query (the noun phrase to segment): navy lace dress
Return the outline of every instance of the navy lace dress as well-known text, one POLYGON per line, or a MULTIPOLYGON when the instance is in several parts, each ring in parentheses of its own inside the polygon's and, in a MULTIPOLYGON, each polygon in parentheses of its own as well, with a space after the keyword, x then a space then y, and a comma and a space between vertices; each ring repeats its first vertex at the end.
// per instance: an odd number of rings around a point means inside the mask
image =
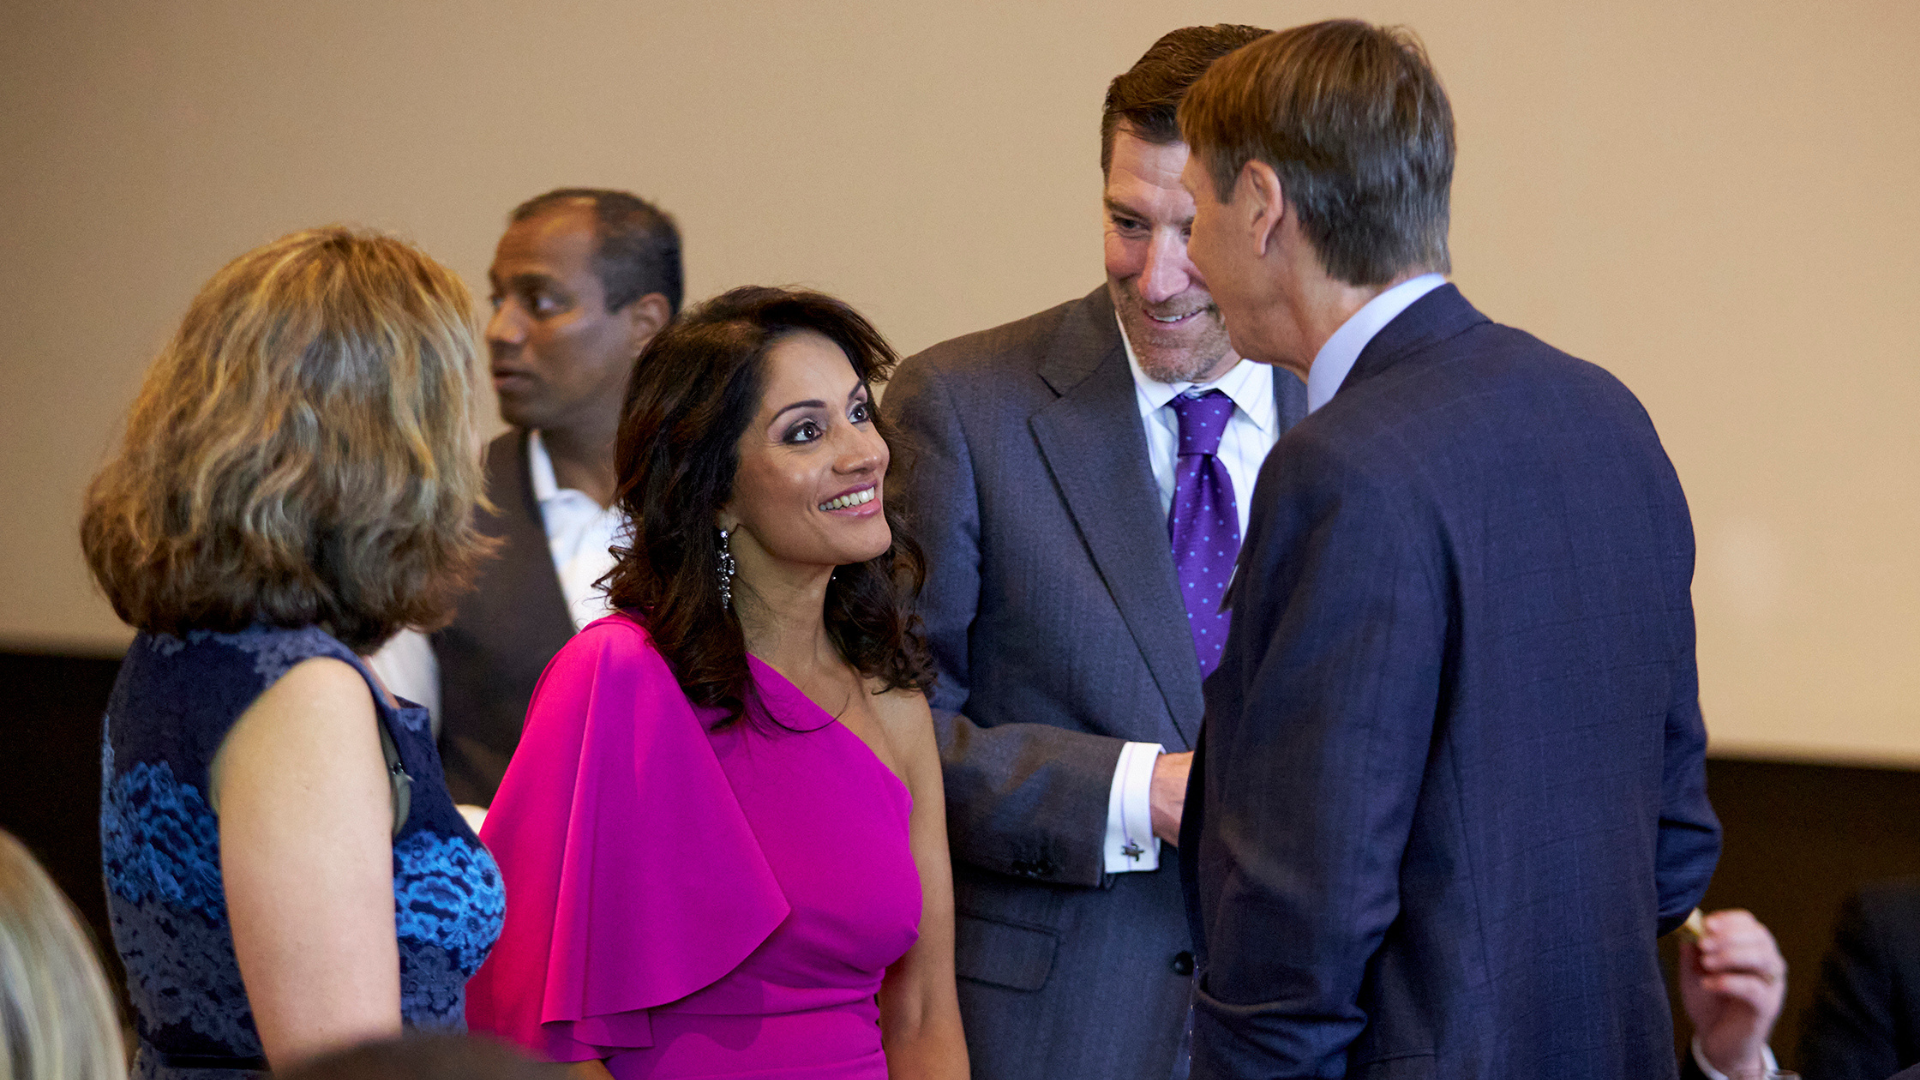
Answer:
MULTIPOLYGON (((101 825, 105 875, 114 939, 126 967, 140 1043, 134 1074, 139 1078, 234 1080, 237 1072, 266 1068, 233 949, 221 874, 217 819, 209 806, 209 764, 231 727, 257 697, 295 664, 315 656, 346 660, 374 685, 364 661, 317 627, 294 630, 258 626, 236 634, 195 631, 183 638, 141 633, 120 668, 105 723, 101 825)), ((395 911, 400 960, 402 1021, 417 1030, 464 1030, 464 984, 485 958, 501 928, 505 898, 495 863, 457 812, 446 790, 426 711, 416 706, 389 707, 374 693, 380 719, 392 733, 404 770, 412 777, 410 815, 393 839, 395 911)))

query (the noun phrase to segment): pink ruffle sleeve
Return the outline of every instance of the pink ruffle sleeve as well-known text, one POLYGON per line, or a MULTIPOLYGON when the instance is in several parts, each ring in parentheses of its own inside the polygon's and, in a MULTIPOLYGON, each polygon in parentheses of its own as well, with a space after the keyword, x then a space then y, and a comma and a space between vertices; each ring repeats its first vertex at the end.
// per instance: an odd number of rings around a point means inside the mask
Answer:
POLYGON ((558 1061, 584 1060, 653 1044, 647 1012, 707 986, 733 970, 785 920, 790 910, 713 750, 703 723, 642 626, 617 614, 591 624, 569 642, 548 666, 534 694, 522 738, 480 834, 499 864, 506 889, 505 927, 487 962, 468 984, 468 1025, 558 1061))

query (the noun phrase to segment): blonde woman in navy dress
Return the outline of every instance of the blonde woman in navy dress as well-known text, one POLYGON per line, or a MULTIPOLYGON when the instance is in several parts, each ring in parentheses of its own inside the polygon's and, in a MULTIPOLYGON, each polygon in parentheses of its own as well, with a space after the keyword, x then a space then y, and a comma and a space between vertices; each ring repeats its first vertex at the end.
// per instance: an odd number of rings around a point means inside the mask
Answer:
POLYGON ((361 659, 403 626, 431 626, 446 617, 484 548, 471 523, 481 483, 473 409, 476 311, 458 278, 407 244, 333 227, 294 234, 240 257, 208 282, 146 377, 118 452, 91 484, 81 530, 90 568, 118 614, 139 631, 121 668, 104 727, 102 841, 114 937, 127 970, 139 1038, 136 1077, 224 1077, 286 1065, 325 1049, 418 1028, 462 1029, 465 983, 497 938, 504 900, 496 867, 448 798, 424 709, 392 698, 361 659))

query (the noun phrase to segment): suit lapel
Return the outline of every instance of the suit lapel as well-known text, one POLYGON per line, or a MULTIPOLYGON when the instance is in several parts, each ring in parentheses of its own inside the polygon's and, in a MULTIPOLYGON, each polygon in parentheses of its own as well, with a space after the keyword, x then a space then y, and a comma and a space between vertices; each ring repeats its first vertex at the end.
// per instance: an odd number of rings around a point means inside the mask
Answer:
POLYGON ((520 614, 530 632, 537 632, 541 639, 564 643, 575 631, 572 616, 556 572, 537 497, 534 493, 528 456, 528 432, 516 429, 491 446, 487 465, 489 496, 499 508, 499 515, 491 516, 494 529, 483 529, 506 539, 504 556, 489 567, 491 574, 512 579, 505 583, 515 595, 526 598, 531 606, 520 614))
POLYGON ((1197 733, 1201 695, 1199 670, 1167 538, 1166 514, 1160 508, 1132 377, 1104 286, 1079 306, 1058 332, 1039 374, 1061 397, 1032 416, 1029 426, 1080 536, 1167 703, 1187 749, 1197 733))

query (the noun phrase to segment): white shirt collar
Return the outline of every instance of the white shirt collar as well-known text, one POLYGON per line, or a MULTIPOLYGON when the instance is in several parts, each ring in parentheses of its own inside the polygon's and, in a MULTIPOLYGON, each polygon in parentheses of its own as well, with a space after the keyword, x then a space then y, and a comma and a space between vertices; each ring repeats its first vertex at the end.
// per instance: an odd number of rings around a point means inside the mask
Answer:
POLYGON ((1429 273, 1410 279, 1380 293, 1356 312, 1333 333, 1318 352, 1310 367, 1307 382, 1307 405, 1310 413, 1318 409, 1334 396, 1367 345, 1378 332, 1417 300, 1446 283, 1445 277, 1438 273, 1429 273))
POLYGON ((1144 372, 1133 350, 1124 325, 1115 314, 1123 344, 1138 392, 1155 408, 1163 407, 1175 397, 1195 389, 1219 389, 1233 401, 1236 407, 1264 433, 1270 431, 1277 420, 1277 410, 1270 370, 1263 365, 1241 359, 1219 378, 1208 384, 1185 382, 1167 383, 1156 380, 1144 372))
POLYGON ((560 491, 550 457, 544 446, 540 431, 536 429, 529 429, 527 450, 531 484, 537 503, 544 504, 553 499, 560 491))

